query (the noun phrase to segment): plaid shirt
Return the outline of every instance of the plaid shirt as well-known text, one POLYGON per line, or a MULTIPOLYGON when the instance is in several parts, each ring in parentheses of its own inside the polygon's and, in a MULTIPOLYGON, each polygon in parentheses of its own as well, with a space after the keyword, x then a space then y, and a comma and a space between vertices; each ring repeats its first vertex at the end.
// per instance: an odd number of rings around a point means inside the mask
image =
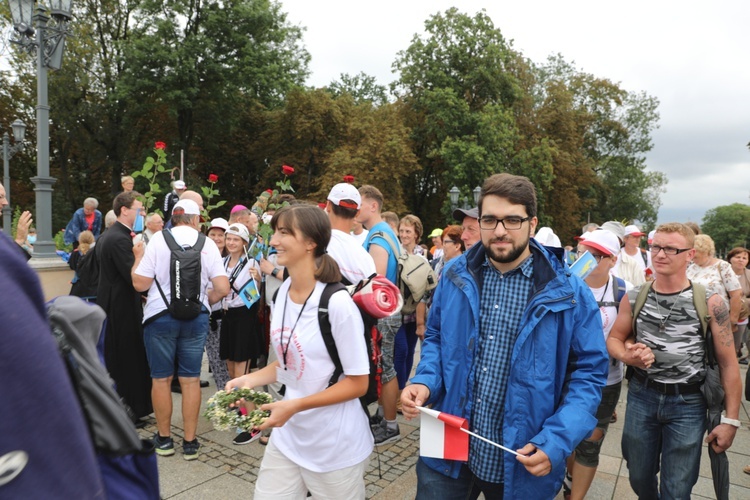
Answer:
MULTIPOLYGON (((519 329, 519 324, 528 301, 532 285, 533 257, 529 257, 516 268, 504 274, 496 270, 487 259, 483 265, 483 286, 480 301, 480 325, 476 359, 474 365, 474 404, 470 422, 472 431, 496 443, 504 444, 502 433, 505 397, 512 353, 519 329)), ((470 441, 469 466, 473 473, 482 480, 495 483, 503 483, 503 450, 472 437, 470 441)))

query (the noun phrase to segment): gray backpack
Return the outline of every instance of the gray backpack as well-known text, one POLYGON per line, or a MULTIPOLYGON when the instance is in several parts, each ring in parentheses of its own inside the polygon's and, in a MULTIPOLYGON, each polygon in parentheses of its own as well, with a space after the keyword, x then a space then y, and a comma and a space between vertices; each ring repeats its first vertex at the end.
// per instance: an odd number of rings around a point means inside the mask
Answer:
POLYGON ((368 236, 368 241, 377 236, 384 238, 388 243, 398 262, 398 280, 397 285, 403 297, 403 306, 401 310, 402 315, 415 313, 417 305, 422 299, 426 293, 434 289, 437 285, 437 276, 427 260, 419 255, 404 252, 398 242, 394 242, 388 234, 382 231, 378 231, 368 236))

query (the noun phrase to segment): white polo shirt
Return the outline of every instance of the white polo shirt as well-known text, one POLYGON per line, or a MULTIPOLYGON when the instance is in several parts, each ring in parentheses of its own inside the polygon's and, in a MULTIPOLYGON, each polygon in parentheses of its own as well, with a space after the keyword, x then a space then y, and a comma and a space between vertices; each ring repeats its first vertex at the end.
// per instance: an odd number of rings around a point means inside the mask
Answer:
POLYGON ((355 284, 370 276, 376 272, 374 261, 368 251, 358 242, 354 236, 336 229, 332 229, 331 238, 327 250, 329 254, 337 263, 342 274, 350 283, 355 284))
MULTIPOLYGON (((153 236, 145 250, 144 256, 135 272, 137 275, 157 279, 168 303, 171 298, 171 288, 170 273, 171 253, 163 235, 164 231, 160 231, 153 236)), ((217 246, 210 238, 206 238, 201 254, 201 299, 207 310, 210 310, 206 289, 211 279, 220 276, 226 276, 221 256, 217 246)), ((147 302, 144 308, 144 321, 168 308, 154 280, 149 290, 147 302)), ((170 230, 177 243, 181 245, 194 245, 198 238, 198 231, 189 226, 177 226, 170 230)))

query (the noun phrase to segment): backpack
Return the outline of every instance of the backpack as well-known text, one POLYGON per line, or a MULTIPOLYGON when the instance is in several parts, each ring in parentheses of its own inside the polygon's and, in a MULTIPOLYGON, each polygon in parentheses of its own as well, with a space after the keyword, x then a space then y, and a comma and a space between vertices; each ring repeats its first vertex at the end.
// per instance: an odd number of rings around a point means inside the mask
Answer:
POLYGON ((368 234, 368 242, 379 236, 386 240, 397 258, 398 266, 397 274, 398 276, 397 285, 403 297, 404 304, 401 310, 402 314, 411 314, 415 312, 418 304, 427 292, 433 290, 437 285, 437 277, 434 270, 426 259, 416 254, 411 254, 401 251, 401 247, 386 233, 382 231, 368 234))
POLYGON ((169 229, 164 229, 162 233, 171 253, 170 258, 170 274, 171 296, 169 303, 157 279, 154 280, 170 315, 176 319, 183 320, 193 320, 201 313, 203 306, 201 299, 201 251, 205 243, 206 236, 199 232, 197 241, 194 246, 182 246, 177 243, 169 229))
POLYGON ((623 279, 618 277, 614 277, 613 290, 614 301, 597 301, 598 307, 615 307, 618 312, 621 301, 626 292, 626 285, 623 279))
MULTIPOLYGON (((367 348, 370 367, 368 389, 359 399, 363 409, 369 418, 368 405, 378 400, 382 386, 381 379, 382 370, 381 363, 381 336, 377 326, 377 319, 358 306, 359 311, 363 321, 365 342, 367 348)), ((345 290, 351 295, 360 289, 356 287, 348 287, 344 282, 328 283, 322 292, 318 307, 318 324, 327 350, 335 367, 333 374, 329 380, 328 387, 336 383, 343 372, 343 369, 333 335, 328 313, 328 304, 332 295, 341 290, 345 290)), ((279 290, 275 291, 272 301, 276 302, 279 290)), ((286 391, 283 385, 279 393, 283 395, 286 391)))
MULTIPOLYGON (((360 308, 360 312, 364 323, 364 335, 367 348, 370 367, 368 391, 358 399, 369 419, 368 405, 378 400, 380 394, 381 382, 380 351, 380 334, 377 328, 377 320, 370 316, 360 308)), ((335 293, 342 290, 349 292, 348 288, 342 283, 328 283, 322 293, 318 307, 318 323, 327 350, 335 367, 333 374, 329 380, 328 387, 337 383, 343 371, 339 355, 332 332, 328 311, 329 298, 335 293)))
POLYGON ((61 296, 47 303, 48 320, 60 353, 69 375, 92 439, 103 484, 108 499, 127 499, 132 498, 159 499, 158 471, 153 443, 140 438, 124 404, 120 398, 97 350, 97 344, 103 334, 106 315, 99 306, 87 303, 75 296, 61 296))

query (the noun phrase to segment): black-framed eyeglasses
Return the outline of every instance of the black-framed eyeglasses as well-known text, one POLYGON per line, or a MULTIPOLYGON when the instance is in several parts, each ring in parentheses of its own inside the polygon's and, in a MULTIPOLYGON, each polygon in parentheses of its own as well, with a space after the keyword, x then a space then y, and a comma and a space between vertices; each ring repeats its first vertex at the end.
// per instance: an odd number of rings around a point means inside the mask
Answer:
POLYGON ((651 245, 650 251, 654 256, 658 255, 660 251, 664 251, 665 255, 673 256, 687 251, 692 248, 684 248, 680 249, 671 247, 664 247, 657 245, 651 245))
POLYGON ((450 243, 455 244, 457 243, 453 240, 447 239, 445 241, 444 239, 442 243, 445 244, 450 243))
MULTIPOLYGON (((602 259, 606 258, 610 258, 612 257, 608 255, 604 255, 592 254, 589 252, 592 257, 598 262, 596 263, 600 263, 602 259)), ((576 252, 578 256, 579 257, 583 255, 587 251, 583 250, 585 251, 578 251, 576 252)))
POLYGON ((521 228, 524 222, 529 221, 532 217, 526 217, 524 218, 515 216, 511 216, 501 219, 491 216, 484 216, 479 219, 480 230, 495 230, 498 224, 501 223, 506 230, 517 230, 521 228))

